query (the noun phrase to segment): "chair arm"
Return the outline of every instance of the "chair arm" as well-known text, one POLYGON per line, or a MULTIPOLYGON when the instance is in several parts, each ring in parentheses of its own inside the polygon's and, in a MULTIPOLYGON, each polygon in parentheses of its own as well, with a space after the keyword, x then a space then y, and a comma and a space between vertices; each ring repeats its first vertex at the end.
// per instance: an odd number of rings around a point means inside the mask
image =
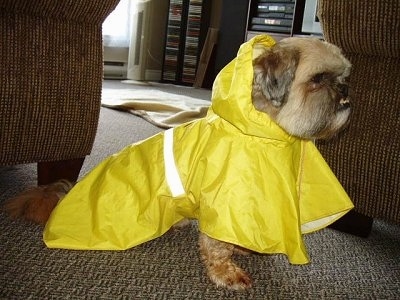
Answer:
POLYGON ((63 19, 77 22, 86 23, 101 24, 109 13, 113 10, 120 0, 104 0, 100 1, 94 0, 17 0, 3 0, 0 4, 0 10, 6 13, 12 13, 21 15, 28 15, 45 18, 54 19, 63 19))
POLYGON ((390 1, 352 0, 319 0, 318 13, 321 23, 325 39, 328 41, 337 45, 343 49, 345 53, 357 53, 375 56, 399 57, 400 51, 400 40, 399 36, 400 28, 400 1, 390 1))

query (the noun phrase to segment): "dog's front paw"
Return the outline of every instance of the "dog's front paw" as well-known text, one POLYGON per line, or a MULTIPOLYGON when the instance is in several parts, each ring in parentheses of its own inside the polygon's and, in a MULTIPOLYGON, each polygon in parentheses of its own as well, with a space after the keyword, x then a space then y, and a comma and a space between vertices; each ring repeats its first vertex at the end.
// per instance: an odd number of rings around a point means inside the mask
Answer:
POLYGON ((234 290, 242 290, 250 288, 252 285, 252 281, 249 275, 243 270, 232 262, 226 262, 221 264, 213 265, 208 266, 208 274, 210 278, 218 287, 222 287, 234 290))
POLYGON ((232 256, 236 246, 232 244, 216 240, 200 232, 199 242, 201 258, 206 267, 209 278, 218 286, 234 290, 243 290, 251 287, 252 283, 249 275, 232 261, 232 256))

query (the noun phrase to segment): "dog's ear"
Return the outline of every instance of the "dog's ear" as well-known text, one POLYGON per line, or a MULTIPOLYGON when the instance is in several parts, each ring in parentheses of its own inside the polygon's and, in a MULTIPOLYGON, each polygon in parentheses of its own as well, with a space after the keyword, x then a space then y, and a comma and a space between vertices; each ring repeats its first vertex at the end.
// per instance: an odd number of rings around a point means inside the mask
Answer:
POLYGON ((275 109, 279 109, 286 101, 286 96, 294 79, 295 73, 299 59, 299 52, 293 48, 283 47, 278 44, 269 49, 265 49, 264 53, 260 55, 253 60, 254 73, 253 92, 253 101, 256 108, 262 111, 265 111, 265 106, 269 106, 272 105, 275 109))

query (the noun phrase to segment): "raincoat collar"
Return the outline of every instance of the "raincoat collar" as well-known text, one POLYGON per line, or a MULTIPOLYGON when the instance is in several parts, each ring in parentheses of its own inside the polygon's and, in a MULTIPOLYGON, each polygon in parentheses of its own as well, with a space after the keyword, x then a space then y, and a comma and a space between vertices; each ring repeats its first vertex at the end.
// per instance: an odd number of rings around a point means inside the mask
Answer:
POLYGON ((212 102, 211 107, 208 113, 208 117, 211 121, 217 115, 241 131, 243 134, 285 142, 291 143, 298 139, 288 134, 266 114, 255 109, 251 99, 253 78, 253 49, 256 44, 262 44, 268 47, 274 46, 275 42, 269 35, 258 35, 247 42, 241 45, 236 58, 220 71, 215 80, 212 91, 212 102))

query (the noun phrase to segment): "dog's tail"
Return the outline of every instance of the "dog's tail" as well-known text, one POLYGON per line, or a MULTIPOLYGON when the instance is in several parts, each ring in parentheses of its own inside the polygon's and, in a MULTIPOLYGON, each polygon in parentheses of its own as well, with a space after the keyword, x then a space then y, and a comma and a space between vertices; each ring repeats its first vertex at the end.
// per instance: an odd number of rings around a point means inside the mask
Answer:
POLYGON ((57 204, 59 200, 63 198, 72 188, 74 184, 66 180, 61 180, 52 184, 35 187, 24 191, 15 197, 7 201, 3 209, 13 218, 21 218, 38 224, 45 225, 51 213, 57 204))

